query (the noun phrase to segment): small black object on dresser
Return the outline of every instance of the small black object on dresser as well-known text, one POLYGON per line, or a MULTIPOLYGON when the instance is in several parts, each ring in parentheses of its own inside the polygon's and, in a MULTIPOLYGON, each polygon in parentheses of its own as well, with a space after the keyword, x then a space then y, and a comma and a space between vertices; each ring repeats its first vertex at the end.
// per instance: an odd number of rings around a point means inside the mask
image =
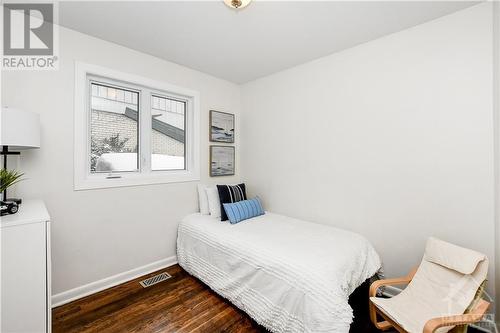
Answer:
POLYGON ((20 199, 9 199, 4 201, 0 201, 0 208, 1 216, 17 213, 21 204, 22 200, 20 199))

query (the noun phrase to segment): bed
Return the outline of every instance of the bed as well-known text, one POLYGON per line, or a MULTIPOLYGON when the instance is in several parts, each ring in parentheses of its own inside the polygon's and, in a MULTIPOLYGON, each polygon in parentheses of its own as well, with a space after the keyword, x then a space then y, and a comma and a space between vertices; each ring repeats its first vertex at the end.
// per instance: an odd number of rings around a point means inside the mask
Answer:
POLYGON ((379 270, 381 263, 378 255, 371 244, 360 235, 344 230, 270 213, 235 224, 231 224, 212 217, 197 213, 186 216, 179 225, 177 243, 178 262, 183 269, 203 282, 216 292, 250 315, 256 322, 273 332, 348 332, 353 317, 352 310, 348 303, 348 298, 355 289, 379 270))

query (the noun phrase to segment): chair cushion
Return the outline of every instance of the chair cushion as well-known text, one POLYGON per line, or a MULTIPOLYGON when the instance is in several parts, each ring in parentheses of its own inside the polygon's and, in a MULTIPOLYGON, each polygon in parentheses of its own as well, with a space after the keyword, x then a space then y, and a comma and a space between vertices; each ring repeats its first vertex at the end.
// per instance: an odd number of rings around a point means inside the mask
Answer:
MULTIPOLYGON (((400 298, 396 296, 392 298, 385 298, 371 297, 370 299, 377 307, 381 311, 393 321, 395 322, 406 331, 410 333, 422 333, 425 325, 428 320, 436 317, 432 309, 427 302, 423 302, 419 299, 415 300, 411 300, 406 297, 400 298)), ((454 327, 444 327, 437 330, 437 333, 446 333, 454 327)))
MULTIPOLYGON (((372 297, 371 301, 384 313, 409 333, 421 333, 427 321, 434 318, 463 314, 473 300, 479 287, 486 278, 488 269, 488 261, 487 257, 479 253, 432 238, 428 242, 425 255, 415 275, 410 283, 400 294, 388 299, 372 297), (461 265, 458 258, 462 258, 466 263, 461 265)), ((443 327, 436 331, 440 333, 447 332, 454 327, 443 327)))
POLYGON ((430 237, 427 242, 425 253, 425 258, 426 260, 440 265, 464 274, 472 274, 480 262, 485 259, 485 255, 475 251, 468 249, 431 237, 430 237))

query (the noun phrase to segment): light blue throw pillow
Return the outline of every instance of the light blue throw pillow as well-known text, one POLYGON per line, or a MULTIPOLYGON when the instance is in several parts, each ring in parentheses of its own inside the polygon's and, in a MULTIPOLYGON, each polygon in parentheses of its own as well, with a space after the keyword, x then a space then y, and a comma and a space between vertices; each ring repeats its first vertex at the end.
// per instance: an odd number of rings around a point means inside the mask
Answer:
POLYGON ((257 197, 253 199, 240 201, 232 203, 224 203, 223 206, 226 213, 231 224, 235 224, 247 219, 258 216, 263 215, 264 213, 260 199, 257 197))

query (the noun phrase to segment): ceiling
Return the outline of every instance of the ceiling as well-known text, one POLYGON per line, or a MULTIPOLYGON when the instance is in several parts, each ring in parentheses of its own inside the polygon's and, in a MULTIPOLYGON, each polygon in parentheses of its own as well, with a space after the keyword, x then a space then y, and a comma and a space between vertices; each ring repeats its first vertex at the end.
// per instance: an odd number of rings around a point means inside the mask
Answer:
POLYGON ((342 1, 255 1, 240 11, 231 10, 221 1, 77 1, 59 2, 60 24, 78 31, 137 50, 237 83, 244 83, 353 46, 439 17, 473 5, 478 2, 426 1, 419 2, 373 1, 364 2, 342 1))

